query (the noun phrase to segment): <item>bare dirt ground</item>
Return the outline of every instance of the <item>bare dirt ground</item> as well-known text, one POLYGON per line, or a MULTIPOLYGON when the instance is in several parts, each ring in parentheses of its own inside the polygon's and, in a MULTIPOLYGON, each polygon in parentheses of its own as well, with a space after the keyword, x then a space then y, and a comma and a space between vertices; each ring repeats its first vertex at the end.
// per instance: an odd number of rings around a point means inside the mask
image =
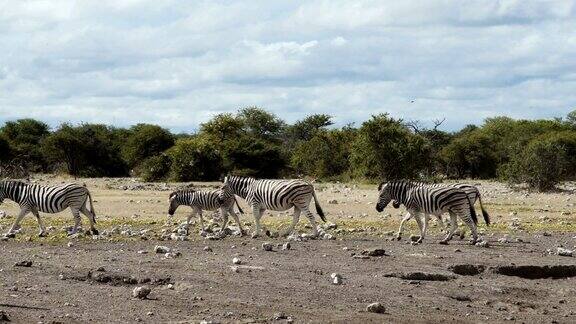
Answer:
MULTIPOLYGON (((130 179, 81 179, 93 192, 101 236, 66 237, 63 227, 73 224, 69 211, 54 215, 42 214, 47 226, 51 226, 49 238, 38 238, 36 220, 29 215, 18 238, 1 242, 0 275, 0 310, 7 313, 12 322, 151 322, 356 322, 474 322, 575 323, 576 319, 576 258, 556 255, 558 246, 574 251, 576 243, 576 208, 572 202, 573 185, 568 183, 563 191, 551 194, 537 194, 511 190, 501 183, 479 182, 485 206, 496 224, 489 227, 481 226, 482 237, 489 243, 488 247, 470 246, 467 240, 456 240, 447 246, 437 244, 443 234, 434 226, 423 245, 410 245, 409 235, 418 233, 412 220, 401 242, 392 239, 404 211, 389 207, 379 215, 374 208, 377 197, 375 186, 334 184, 317 184, 319 199, 332 226, 326 230, 334 239, 290 241, 291 250, 284 250, 279 246, 289 241, 284 238, 257 238, 230 236, 220 240, 209 240, 200 236, 196 226, 186 237, 173 233, 189 211, 181 207, 172 223, 166 225, 167 198, 169 191, 183 184, 142 184, 130 179), (147 299, 132 298, 132 289, 142 286, 152 288, 147 299), (366 305, 379 301, 387 310, 382 314, 366 312, 366 305), (365 256, 362 251, 376 248, 385 249, 384 256, 365 256), (177 253, 167 255, 153 251, 156 245, 167 246, 177 253), (331 273, 342 275, 342 285, 332 285, 331 273), (263 242, 273 243, 273 251, 263 251, 263 242), (32 261, 30 266, 14 266, 24 261, 32 261), (232 264, 233 257, 241 261, 239 265, 232 264)), ((291 218, 284 213, 271 212, 262 219, 272 234, 287 226, 291 218)), ((0 220, 1 231, 6 231, 18 209, 15 204, 6 201, 0 208, 9 215, 0 220)), ((75 181, 51 176, 41 176, 34 180, 44 184, 75 181)), ((251 215, 247 214, 240 217, 248 228, 252 222, 251 215)), ((298 228, 302 232, 309 232, 303 217, 298 228)), ((195 184, 199 188, 216 186, 216 184, 195 184)))

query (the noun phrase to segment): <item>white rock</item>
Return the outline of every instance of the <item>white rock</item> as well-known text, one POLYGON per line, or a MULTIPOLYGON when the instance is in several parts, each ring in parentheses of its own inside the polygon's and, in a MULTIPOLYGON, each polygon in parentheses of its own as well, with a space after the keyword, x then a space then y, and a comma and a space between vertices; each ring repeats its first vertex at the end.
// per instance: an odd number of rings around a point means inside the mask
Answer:
POLYGON ((380 303, 376 302, 377 303, 372 303, 367 306, 366 311, 369 312, 374 313, 378 313, 380 314, 385 313, 386 310, 385 306, 380 303))
POLYGON ((147 287, 143 286, 139 287, 137 287, 133 289, 132 295, 134 298, 145 299, 146 299, 149 294, 151 293, 151 289, 147 287))
POLYGON ((282 250, 289 250, 291 249, 291 245, 290 242, 287 242, 282 245, 282 250))
POLYGON ((558 247, 557 250, 557 255, 562 256, 572 257, 574 253, 574 251, 560 247, 558 247))
POLYGON ((342 276, 340 274, 336 273, 332 273, 331 276, 332 280, 332 284, 337 285, 341 285, 342 283, 342 276))
POLYGON ((233 258, 232 262, 233 264, 240 265, 242 263, 240 259, 236 257, 234 258, 233 258))

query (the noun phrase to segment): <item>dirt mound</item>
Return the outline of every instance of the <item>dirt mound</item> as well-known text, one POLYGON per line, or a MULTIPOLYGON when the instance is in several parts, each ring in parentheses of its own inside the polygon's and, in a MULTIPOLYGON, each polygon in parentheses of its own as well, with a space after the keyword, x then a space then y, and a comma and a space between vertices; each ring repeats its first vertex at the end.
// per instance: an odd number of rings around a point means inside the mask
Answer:
POLYGON ((108 272, 100 270, 95 271, 91 270, 85 275, 81 275, 71 276, 69 278, 74 280, 85 281, 89 281, 98 283, 107 284, 114 286, 127 285, 131 285, 142 284, 146 283, 154 285, 166 285, 173 282, 170 277, 156 278, 139 278, 133 275, 114 272, 108 272))
POLYGON ((563 278, 576 277, 576 265, 559 265, 547 266, 522 265, 518 266, 515 265, 511 266, 501 266, 493 268, 493 272, 499 274, 509 276, 515 276, 527 279, 542 279, 551 278, 558 279, 563 278))

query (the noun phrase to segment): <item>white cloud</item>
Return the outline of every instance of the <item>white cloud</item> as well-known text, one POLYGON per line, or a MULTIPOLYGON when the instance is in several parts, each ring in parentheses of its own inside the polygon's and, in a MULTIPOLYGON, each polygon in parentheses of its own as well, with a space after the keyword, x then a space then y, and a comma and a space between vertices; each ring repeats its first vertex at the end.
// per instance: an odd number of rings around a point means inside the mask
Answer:
POLYGON ((543 1, 485 0, 455 1, 292 1, 280 2, 258 1, 80 1, 19 1, 3 0, 0 6, 0 121, 23 117, 41 118, 54 125, 64 121, 100 122, 127 125, 142 122, 158 123, 179 130, 192 130, 215 114, 253 105, 264 107, 292 122, 310 113, 330 113, 339 124, 358 123, 375 113, 388 112, 395 117, 428 121, 447 117, 446 127, 455 129, 469 123, 481 123, 484 118, 504 114, 519 118, 545 118, 564 115, 576 106, 576 1, 560 0, 543 1))

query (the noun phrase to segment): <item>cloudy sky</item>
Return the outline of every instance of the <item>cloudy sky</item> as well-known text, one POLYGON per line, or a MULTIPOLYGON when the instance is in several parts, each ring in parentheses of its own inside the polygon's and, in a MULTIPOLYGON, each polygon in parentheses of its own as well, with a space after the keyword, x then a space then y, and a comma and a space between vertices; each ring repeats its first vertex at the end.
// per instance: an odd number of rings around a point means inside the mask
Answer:
POLYGON ((141 122, 157 123, 176 131, 192 131, 213 115, 247 106, 263 107, 290 122, 312 113, 331 113, 338 125, 362 121, 377 113, 388 112, 394 117, 428 122, 446 117, 444 129, 453 130, 469 123, 480 124, 487 116, 506 115, 517 118, 547 118, 564 115, 576 107, 576 1, 485 0, 369 1, 194 1, 132 0, 66 1, 0 0, 0 122, 25 117, 41 119, 54 126, 62 122, 94 122, 125 126, 141 122))

